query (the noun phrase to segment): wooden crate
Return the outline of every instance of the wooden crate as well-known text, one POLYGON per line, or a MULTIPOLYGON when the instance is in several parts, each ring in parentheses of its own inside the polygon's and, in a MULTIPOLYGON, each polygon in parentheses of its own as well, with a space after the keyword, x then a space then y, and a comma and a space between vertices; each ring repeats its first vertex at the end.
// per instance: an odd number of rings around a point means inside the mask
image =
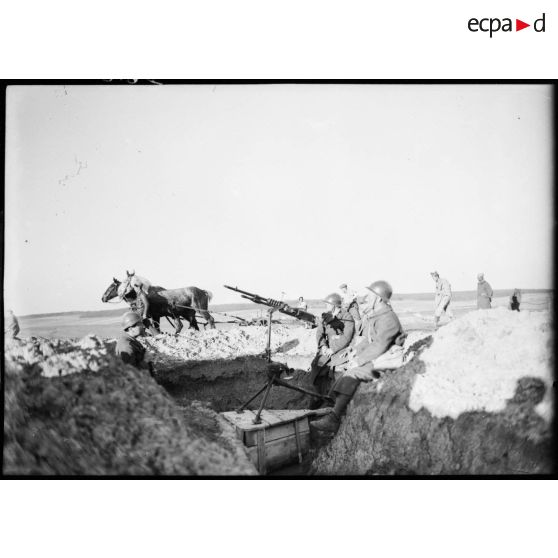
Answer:
POLYGON ((301 462, 304 455, 308 450, 310 443, 309 416, 316 413, 308 410, 266 410, 262 411, 260 424, 252 424, 257 412, 245 409, 241 414, 234 411, 220 413, 223 417, 235 426, 237 435, 246 447, 248 455, 261 474, 283 467, 292 463, 301 462))

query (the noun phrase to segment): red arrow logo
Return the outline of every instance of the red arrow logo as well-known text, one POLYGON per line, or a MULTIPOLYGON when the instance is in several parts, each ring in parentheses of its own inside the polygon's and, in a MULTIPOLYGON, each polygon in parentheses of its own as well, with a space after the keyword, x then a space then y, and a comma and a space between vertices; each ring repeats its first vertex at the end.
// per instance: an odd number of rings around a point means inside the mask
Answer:
POLYGON ((522 21, 523 20, 516 19, 516 31, 519 31, 526 28, 530 26, 531 25, 522 21))

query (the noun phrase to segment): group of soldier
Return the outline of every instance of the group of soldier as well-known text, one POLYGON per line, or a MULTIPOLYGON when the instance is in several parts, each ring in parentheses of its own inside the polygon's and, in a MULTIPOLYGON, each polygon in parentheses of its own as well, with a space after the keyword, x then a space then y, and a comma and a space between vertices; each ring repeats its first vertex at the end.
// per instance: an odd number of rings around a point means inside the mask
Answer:
MULTIPOLYGON (((316 334, 317 352, 311 364, 309 380, 317 396, 310 403, 310 407, 328 406, 331 411, 322 418, 312 423, 313 429, 334 432, 338 429, 341 418, 361 382, 374 380, 379 377, 378 371, 401 365, 405 335, 400 322, 391 305, 392 288, 388 282, 381 280, 372 283, 366 287, 366 294, 360 298, 343 283, 339 288, 340 293, 332 293, 325 298, 326 309, 318 323, 316 334)), ((116 354, 126 363, 149 370, 153 375, 153 366, 146 357, 145 347, 137 339, 145 334, 145 322, 147 305, 143 305, 144 312, 127 311, 122 318, 122 333, 116 344, 116 354)), ((431 275, 436 284, 435 291, 434 329, 438 327, 440 318, 444 313, 450 320, 454 317, 450 307, 452 296, 449 280, 441 278, 436 270, 431 275)), ((491 308, 493 290, 480 272, 477 277, 477 308, 482 309, 491 308)), ((10 310, 5 319, 5 334, 15 338, 20 329, 16 318, 10 310)), ((516 288, 509 300, 509 309, 519 311, 521 292, 516 288)), ((301 296, 298 307, 306 304, 301 296)))
POLYGON ((388 282, 380 280, 372 283, 366 287, 366 294, 357 301, 355 293, 349 291, 346 283, 339 286, 342 294, 332 293, 325 298, 326 310, 319 323, 316 334, 318 349, 310 370, 310 380, 315 390, 321 397, 316 397, 310 404, 311 408, 332 406, 324 396, 333 402, 333 406, 323 418, 312 422, 312 429, 334 434, 339 427, 341 419, 361 381, 371 381, 379 377, 379 370, 389 367, 390 358, 402 364, 402 348, 405 338, 402 326, 390 303, 393 292, 392 288, 388 282))
MULTIPOLYGON (((361 381, 370 381, 379 377, 379 370, 393 367, 402 364, 402 346, 406 337, 399 320, 391 306, 392 288, 386 281, 376 281, 366 288, 368 292, 358 304, 355 292, 350 292, 346 284, 339 285, 341 294, 333 293, 325 298, 327 308, 317 329, 318 350, 311 366, 310 380, 316 392, 322 396, 327 395, 334 400, 333 411, 320 420, 312 423, 313 429, 333 432, 337 431, 342 416, 361 381)), ((451 321, 454 317, 450 306, 452 295, 449 281, 440 277, 438 271, 432 271, 431 275, 435 283, 434 318, 434 329, 438 328, 441 316, 445 314, 451 321)), ((480 272, 477 276, 477 309, 490 309, 494 290, 480 272)), ((521 292, 516 288, 510 297, 509 309, 519 311, 521 292)), ((329 404, 316 397, 311 404, 311 408, 329 404)))
MULTIPOLYGON (((312 423, 315 429, 333 432, 337 430, 343 413, 361 381, 370 381, 376 377, 380 358, 394 347, 401 349, 404 341, 404 334, 399 320, 392 308, 390 302, 393 290, 387 281, 375 281, 367 287, 366 295, 358 303, 355 294, 350 292, 345 284, 340 286, 341 294, 333 293, 325 298, 326 310, 318 324, 317 330, 318 352, 311 365, 310 380, 319 396, 329 394, 329 402, 334 401, 331 411, 321 419, 312 423)), ((123 332, 117 342, 116 353, 126 363, 153 371, 152 365, 147 361, 144 347, 137 339, 145 333, 144 320, 138 312, 128 311, 122 318, 123 332)), ((322 399, 317 398, 309 405, 314 409, 321 404, 322 399)))

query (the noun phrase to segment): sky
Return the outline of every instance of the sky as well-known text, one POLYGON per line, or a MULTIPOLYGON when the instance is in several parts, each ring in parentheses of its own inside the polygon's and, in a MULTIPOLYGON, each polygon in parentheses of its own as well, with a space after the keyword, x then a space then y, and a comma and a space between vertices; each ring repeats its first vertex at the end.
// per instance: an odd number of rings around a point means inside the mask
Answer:
POLYGON ((11 86, 7 88, 4 305, 19 314, 109 309, 100 299, 113 277, 122 279, 129 269, 168 289, 193 285, 212 291, 214 304, 245 301, 222 285, 227 284, 274 298, 322 298, 346 282, 358 292, 377 278, 390 281, 396 294, 433 291, 432 269, 449 280, 454 290, 476 290, 476 274, 482 271, 494 289, 552 288, 553 180, 551 87, 535 85, 264 84, 244 85, 11 86))

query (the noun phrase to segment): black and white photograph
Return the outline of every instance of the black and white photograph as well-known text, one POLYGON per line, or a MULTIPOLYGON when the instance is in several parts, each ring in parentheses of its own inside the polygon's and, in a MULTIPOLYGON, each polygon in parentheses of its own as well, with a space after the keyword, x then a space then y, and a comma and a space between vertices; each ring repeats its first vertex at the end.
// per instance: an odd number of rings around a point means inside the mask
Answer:
POLYGON ((554 85, 540 82, 184 81, 117 80, 10 83, 6 86, 4 228, 4 421, 3 472, 4 477, 277 478, 537 477, 555 474, 553 372, 554 360, 554 85))

